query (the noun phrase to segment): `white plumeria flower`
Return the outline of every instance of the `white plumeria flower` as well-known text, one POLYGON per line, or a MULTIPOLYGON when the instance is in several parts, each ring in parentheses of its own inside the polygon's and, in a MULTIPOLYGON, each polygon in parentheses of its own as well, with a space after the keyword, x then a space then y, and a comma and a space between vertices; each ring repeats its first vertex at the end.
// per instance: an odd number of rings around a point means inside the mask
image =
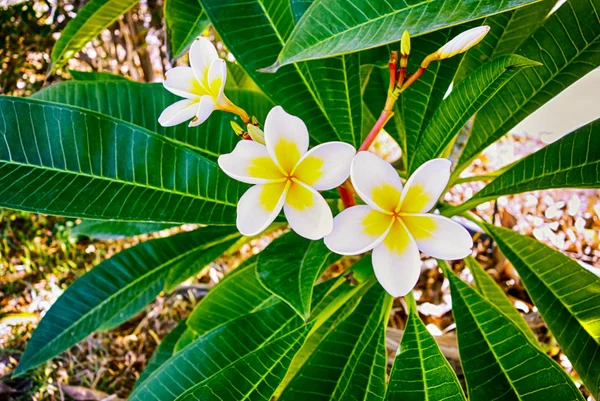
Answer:
POLYGON ((260 233, 270 225, 283 208, 286 217, 292 229, 301 236, 314 240, 320 239, 331 232, 333 224, 332 213, 326 201, 318 191, 332 189, 342 184, 349 177, 351 163, 356 151, 351 145, 341 142, 330 142, 319 145, 308 151, 309 137, 306 126, 302 120, 285 112, 282 107, 276 106, 267 115, 264 127, 264 137, 266 146, 254 141, 243 140, 238 143, 232 153, 220 156, 218 160, 219 165, 226 174, 239 181, 254 185, 240 199, 237 208, 237 228, 243 235, 250 236, 260 233))
POLYGON ((408 180, 404 188, 397 171, 389 164, 370 152, 359 152, 352 161, 351 170, 351 179, 357 193, 366 204, 348 208, 335 217, 333 230, 325 239, 325 245, 334 252, 344 255, 358 255, 373 249, 372 262, 376 277, 386 291, 395 297, 406 295, 417 284, 421 266, 419 250, 433 257, 448 260, 461 259, 471 254, 472 238, 466 229, 449 218, 429 213, 445 189, 450 176, 450 161, 445 159, 434 159, 420 166, 408 180))
POLYGON ((178 66, 166 72, 166 79, 163 83, 164 87, 174 94, 186 98, 171 105, 163 111, 158 120, 162 126, 173 126, 191 119, 190 127, 196 126, 204 122, 215 109, 230 111, 233 105, 224 94, 224 89, 227 73, 226 62, 219 58, 217 51, 212 43, 207 38, 199 37, 192 44, 189 54, 190 67, 178 66))

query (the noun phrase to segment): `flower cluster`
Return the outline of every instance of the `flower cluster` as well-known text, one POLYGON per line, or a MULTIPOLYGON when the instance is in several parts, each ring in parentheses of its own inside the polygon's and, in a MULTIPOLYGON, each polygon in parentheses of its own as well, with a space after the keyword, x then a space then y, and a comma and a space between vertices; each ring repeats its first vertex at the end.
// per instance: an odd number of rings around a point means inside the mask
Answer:
MULTIPOLYGON (((376 155, 367 151, 356 152, 353 146, 342 142, 327 142, 309 149, 309 134, 306 126, 300 118, 289 114, 280 106, 274 107, 267 115, 263 132, 254 125, 243 111, 229 101, 224 93, 226 74, 225 62, 219 59, 215 48, 207 39, 199 38, 192 46, 190 52, 190 67, 177 67, 169 71, 164 86, 173 93, 187 98, 168 107, 158 119, 161 124, 167 126, 174 125, 192 118, 191 127, 200 124, 216 109, 235 113, 243 117, 253 140, 240 140, 232 153, 221 155, 218 160, 219 167, 231 178, 252 185, 240 199, 237 208, 237 227, 243 235, 250 236, 260 234, 275 220, 282 210, 292 230, 304 237, 313 240, 324 239, 327 248, 341 255, 357 255, 373 250, 372 262, 376 277, 386 291, 394 296, 403 296, 412 290, 420 275, 420 251, 437 258, 451 260, 464 258, 471 253, 472 239, 466 229, 451 219, 430 213, 443 193, 449 180, 451 163, 445 159, 434 159, 420 166, 404 185, 395 169, 376 155), (319 192, 335 188, 343 184, 349 178, 356 193, 366 204, 346 208, 334 218, 327 202, 319 192)), ((236 123, 234 129, 242 131, 236 123)))

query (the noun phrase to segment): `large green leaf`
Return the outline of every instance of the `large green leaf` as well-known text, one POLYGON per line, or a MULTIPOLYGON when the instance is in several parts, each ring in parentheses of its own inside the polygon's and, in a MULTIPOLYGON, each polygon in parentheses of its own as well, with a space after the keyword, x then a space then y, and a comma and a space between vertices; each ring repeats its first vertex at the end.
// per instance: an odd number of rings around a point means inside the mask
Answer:
POLYGON ((287 303, 302 317, 307 320, 310 315, 310 308, 314 283, 328 266, 340 257, 331 252, 322 241, 312 241, 299 236, 293 232, 289 232, 271 243, 267 248, 258 255, 258 261, 256 270, 259 280, 267 289, 287 303))
POLYGON ((70 347, 110 321, 121 316, 129 316, 139 310, 140 304, 135 301, 145 293, 151 299, 163 290, 170 270, 193 265, 198 269, 211 261, 224 252, 240 235, 232 227, 214 227, 145 242, 128 249, 101 263, 77 280, 54 304, 42 320, 31 338, 18 366, 16 374, 24 372, 40 364, 70 347))
POLYGON ((118 19, 123 14, 140 1, 138 0, 90 0, 84 7, 79 10, 76 17, 67 24, 53 48, 51 55, 52 62, 51 69, 54 71, 59 68, 106 28, 118 19))
MULTIPOLYGON (((50 86, 34 94, 34 98, 81 107, 99 112, 140 126, 169 138, 175 142, 185 145, 214 161, 221 154, 231 152, 239 139, 231 129, 230 121, 234 120, 241 124, 241 120, 232 114, 218 111, 213 113, 206 122, 197 127, 189 128, 186 123, 171 127, 162 127, 158 122, 158 117, 164 108, 181 99, 167 91, 161 84, 147 84, 132 82, 66 82, 50 86)), ((234 102, 244 108, 250 113, 263 120, 273 105, 265 96, 255 91, 232 89, 226 91, 227 96, 234 102)))
POLYGON ((497 93, 477 114, 469 139, 461 156, 455 175, 461 171, 483 150, 501 137, 526 117, 577 80, 600 65, 600 31, 599 4, 597 0, 573 0, 565 3, 528 39, 522 45, 516 53, 532 60, 541 62, 543 66, 523 70, 497 93))
POLYGON ((408 30, 412 36, 420 35, 446 27, 452 26, 511 9, 533 2, 535 0, 506 0, 502 1, 486 0, 422 0, 407 4, 407 2, 374 2, 367 0, 315 0, 313 4, 302 18, 286 42, 274 68, 296 62, 339 55, 379 46, 400 40, 404 30, 408 30))
MULTIPOLYGON (((299 347, 298 339, 302 340, 309 329, 289 306, 281 301, 271 306, 251 314, 243 316, 219 326, 205 334, 175 354, 150 374, 147 378, 130 396, 131 401, 145 401, 153 399, 164 401, 174 400, 196 386, 203 386, 210 377, 221 377, 220 384, 211 382, 213 389, 220 392, 226 385, 232 393, 242 389, 250 382, 264 396, 271 397, 262 386, 270 387, 271 383, 265 382, 270 370, 276 368, 280 358, 285 358, 289 351, 293 351, 299 347), (240 369, 236 380, 231 381, 227 378, 230 374, 229 366, 236 366, 240 369), (244 363, 258 356, 262 358, 261 363, 249 364, 244 363)), ((289 360, 282 361, 283 367, 289 360)))
POLYGON ((422 164, 431 159, 438 157, 456 136, 467 121, 471 117, 514 76, 525 67, 530 67, 540 64, 522 57, 509 55, 511 56, 501 56, 486 63, 462 80, 442 102, 428 120, 421 134, 416 137, 414 151, 409 154, 409 172, 413 172, 422 164))
POLYGON ((143 234, 151 233, 174 227, 174 225, 157 223, 131 222, 121 222, 98 220, 84 220, 70 231, 71 236, 75 237, 82 236, 100 240, 107 240, 122 239, 143 234))
POLYGON ((170 58, 175 59, 181 57, 186 50, 190 47, 195 38, 201 34, 209 25, 208 17, 204 12, 198 0, 165 0, 164 7, 164 16, 166 28, 167 44, 167 50, 170 58))
POLYGON ((310 1, 274 1, 254 0, 247 2, 241 2, 234 0, 201 0, 204 9, 227 47, 233 54, 239 64, 274 103, 279 104, 288 112, 301 118, 306 124, 314 144, 338 139, 359 146, 362 140, 361 133, 362 108, 360 86, 360 63, 357 55, 346 55, 341 57, 307 63, 296 64, 282 69, 275 75, 256 71, 274 61, 295 25, 295 21, 303 12, 310 1))
POLYGON ((0 206, 10 208, 73 217, 171 223, 234 224, 236 203, 246 186, 227 177, 215 163, 164 137, 132 124, 84 109, 31 99, 0 97, 0 206))
POLYGON ((520 328, 497 307, 457 277, 445 262, 440 261, 451 284, 453 314, 457 327, 458 346, 468 391, 468 399, 472 401, 513 400, 527 401, 532 400, 559 400, 563 401, 574 400, 583 401, 583 397, 571 379, 561 367, 530 341, 520 328))
POLYGON ((473 257, 470 256, 465 259, 466 265, 469 269, 474 279, 477 291, 489 301, 495 305, 499 310, 512 320, 515 325, 519 327, 532 343, 538 345, 538 340, 525 320, 516 309, 513 304, 504 292, 494 280, 493 278, 489 276, 473 257))
POLYGON ((481 203, 503 196, 537 190, 560 188, 598 188, 600 184, 600 120, 596 120, 521 160, 496 178, 472 198, 460 205, 444 210, 445 214, 455 214, 471 208, 481 203))
POLYGON ((553 7, 558 2, 555 0, 541 0, 543 1, 524 7, 488 17, 483 20, 483 25, 489 26, 490 30, 481 42, 468 51, 465 55, 461 64, 458 74, 459 79, 463 78, 480 67, 483 63, 496 56, 510 54, 514 53, 520 46, 544 21, 553 7))
POLYGON ((582 267, 575 261, 532 238, 523 236, 511 230, 486 224, 485 229, 493 236, 502 252, 511 262, 518 272, 528 292, 545 321, 587 387, 596 398, 599 394, 600 380, 600 310, 598 306, 600 302, 600 278, 582 267))
POLYGON ((435 340, 419 317, 413 297, 410 295, 405 298, 409 303, 408 320, 392 369, 385 400, 390 401, 418 401, 441 400, 466 401, 464 394, 457 377, 452 368, 442 353, 435 340))
POLYGON ((283 401, 296 400, 326 400, 357 399, 382 400, 385 392, 385 371, 386 367, 385 332, 392 300, 378 285, 374 285, 364 296, 354 311, 322 339, 317 347, 288 385, 279 399, 283 401))

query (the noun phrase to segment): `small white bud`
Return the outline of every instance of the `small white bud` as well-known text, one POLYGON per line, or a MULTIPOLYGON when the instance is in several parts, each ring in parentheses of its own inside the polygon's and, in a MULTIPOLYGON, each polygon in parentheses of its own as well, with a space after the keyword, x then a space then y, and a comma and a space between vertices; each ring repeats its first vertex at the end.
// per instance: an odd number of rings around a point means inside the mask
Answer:
POLYGON ((434 54, 438 60, 449 58, 458 54, 465 52, 480 42, 490 30, 490 26, 481 26, 465 31, 458 35, 439 49, 434 54))
POLYGON ((253 140, 258 143, 265 144, 264 132, 258 127, 252 124, 248 124, 247 127, 248 133, 252 139, 253 140))

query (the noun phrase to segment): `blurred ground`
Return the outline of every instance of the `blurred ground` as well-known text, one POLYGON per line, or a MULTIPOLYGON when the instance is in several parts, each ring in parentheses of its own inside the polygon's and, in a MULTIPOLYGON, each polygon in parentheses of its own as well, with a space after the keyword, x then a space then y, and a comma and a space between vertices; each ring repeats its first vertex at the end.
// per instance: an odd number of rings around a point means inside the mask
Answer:
MULTIPOLYGON (((97 263, 123 249, 152 237, 147 235, 119 241, 94 241, 69 238, 68 231, 77 221, 4 210, 0 215, 0 384, 0 400, 93 400, 126 398, 157 344, 178 322, 186 316, 216 282, 244 259, 257 252, 269 243, 272 236, 253 241, 231 256, 218 259, 201 275, 187 282, 172 294, 163 294, 135 318, 111 332, 97 333, 23 378, 13 379, 8 378, 39 319, 67 286, 97 263)), ((530 235, 580 261, 600 268, 599 236, 600 232, 600 190, 561 190, 557 191, 543 191, 498 199, 497 204, 483 204, 478 209, 478 214, 490 221, 494 218, 526 235, 530 235)), ((436 266, 435 260, 424 260, 424 269, 416 291, 420 312, 430 331, 437 336, 442 348, 454 367, 460 372, 451 311, 448 283, 436 266)), ((549 354, 576 378, 568 359, 561 353, 523 288, 515 271, 499 252, 485 242, 477 244, 478 260, 499 283, 528 321, 549 354)), ((465 174, 485 174, 543 146, 542 141, 511 134, 487 151, 465 174)), ((406 316, 400 300, 394 306, 388 337, 390 364, 401 336, 406 316)), ((477 182, 458 185, 446 197, 447 201, 458 202, 468 198, 484 184, 477 182)), ((470 274, 459 262, 454 267, 466 281, 472 281, 470 274)), ((163 231, 152 236, 167 235, 163 231)))

